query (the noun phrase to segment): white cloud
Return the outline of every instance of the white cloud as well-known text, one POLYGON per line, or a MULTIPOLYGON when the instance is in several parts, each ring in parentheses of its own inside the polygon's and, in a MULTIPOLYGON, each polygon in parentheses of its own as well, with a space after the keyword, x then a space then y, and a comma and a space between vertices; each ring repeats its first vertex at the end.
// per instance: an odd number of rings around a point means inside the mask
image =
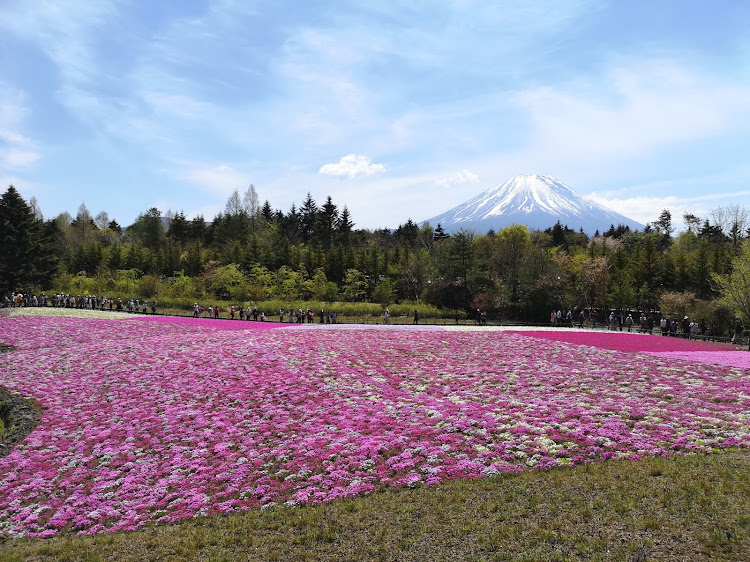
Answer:
POLYGON ((178 94, 171 94, 160 92, 146 92, 143 96, 145 101, 156 114, 167 114, 186 119, 193 119, 197 120, 214 113, 212 105, 198 100, 186 95, 178 94))
POLYGON ((682 142, 715 137, 750 121, 750 114, 746 101, 750 96, 750 88, 743 85, 724 85, 707 81, 707 76, 698 76, 673 61, 656 60, 613 69, 600 83, 574 86, 568 90, 548 87, 520 92, 515 101, 526 110, 535 125, 534 140, 537 150, 553 150, 563 159, 570 157, 607 158, 617 159, 646 154, 652 150, 682 142), (610 97, 602 97, 602 92, 610 92, 610 97))
POLYGON ((651 223, 659 218, 659 215, 663 209, 669 209, 674 223, 680 221, 685 212, 692 212, 683 200, 674 195, 662 196, 640 196, 625 198, 617 198, 607 194, 591 194, 588 198, 605 207, 616 211, 642 224, 651 223))
POLYGON ((465 169, 455 174, 438 179, 436 182, 439 186, 447 188, 457 185, 470 183, 471 184, 479 183, 480 179, 478 175, 468 170, 465 169))
POLYGON ((41 157, 34 149, 30 140, 18 131, 28 111, 24 103, 24 94, 0 83, 0 134, 0 167, 11 169, 27 167, 37 161, 41 157))
POLYGON ((40 158, 39 154, 34 152, 15 149, 11 149, 6 151, 0 151, 0 164, 5 167, 10 168, 17 168, 26 167, 34 163, 40 158))
MULTIPOLYGON (((9 144, 28 144, 29 140, 19 133, 11 130, 4 130, 0 129, 0 140, 7 142, 9 144)), ((0 114, 2 109, 0 108, 0 114)), ((1 116, 0 119, 1 122, 1 116)))
POLYGON ((241 172, 226 164, 222 164, 214 167, 194 169, 181 174, 181 177, 198 185, 216 193, 227 196, 231 195, 234 190, 243 190, 247 188, 251 182, 251 178, 248 174, 241 172))
POLYGON ((352 179, 361 176, 367 176, 386 171, 386 167, 382 164, 373 163, 369 157, 362 155, 351 154, 341 158, 338 163, 330 163, 326 164, 319 169, 320 174, 335 176, 352 179))
MULTIPOLYGON (((654 196, 638 196, 623 198, 616 197, 616 192, 593 193, 587 197, 599 204, 616 211, 643 224, 652 223, 658 219, 662 210, 670 210, 673 226, 679 230, 684 229, 683 217, 687 212, 703 219, 710 219, 711 211, 728 204, 738 204, 745 207, 750 199, 750 191, 744 190, 728 193, 712 193, 691 197, 685 197, 676 195, 654 196)), ((665 187, 664 191, 673 191, 673 182, 663 182, 665 187)))

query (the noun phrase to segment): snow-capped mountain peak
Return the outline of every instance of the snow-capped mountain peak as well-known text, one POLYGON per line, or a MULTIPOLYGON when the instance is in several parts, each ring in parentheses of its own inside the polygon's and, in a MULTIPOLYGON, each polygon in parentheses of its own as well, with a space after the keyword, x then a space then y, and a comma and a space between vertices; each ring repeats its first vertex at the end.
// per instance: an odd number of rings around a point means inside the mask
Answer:
POLYGON ((549 175, 519 175, 489 189, 466 202, 442 214, 427 220, 433 227, 440 223, 447 231, 456 231, 462 228, 468 228, 483 233, 490 229, 499 229, 512 224, 526 224, 529 228, 544 229, 552 226, 557 222, 575 229, 581 228, 585 231, 592 233, 597 230, 604 231, 612 225, 628 225, 632 229, 642 228, 642 225, 591 201, 578 194, 568 186, 549 175))

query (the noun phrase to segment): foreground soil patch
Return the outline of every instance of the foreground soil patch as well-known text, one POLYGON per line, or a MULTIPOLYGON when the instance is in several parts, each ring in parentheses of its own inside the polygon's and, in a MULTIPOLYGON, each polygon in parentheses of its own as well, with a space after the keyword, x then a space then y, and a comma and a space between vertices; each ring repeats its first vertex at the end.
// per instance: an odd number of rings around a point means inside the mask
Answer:
MULTIPOLYGON (((0 458, 8 455, 14 446, 28 436, 39 423, 41 415, 41 408, 35 403, 16 394, 9 392, 6 388, 0 387, 0 420, 2 420, 2 430, 0 434, 0 458)), ((7 353, 12 351, 14 347, 0 343, 0 353, 7 353)))

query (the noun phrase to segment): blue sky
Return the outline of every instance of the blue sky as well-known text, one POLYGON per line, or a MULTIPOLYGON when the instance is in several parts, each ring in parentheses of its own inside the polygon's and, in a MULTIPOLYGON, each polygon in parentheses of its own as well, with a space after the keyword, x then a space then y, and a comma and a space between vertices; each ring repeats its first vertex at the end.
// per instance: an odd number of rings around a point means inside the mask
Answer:
POLYGON ((396 227, 410 218, 418 222, 440 213, 517 174, 551 174, 575 190, 643 223, 655 220, 665 207, 678 223, 686 210, 706 219, 712 209, 736 204, 750 206, 750 3, 729 0, 592 2, 582 0, 394 2, 272 1, 241 0, 158 2, 131 0, 0 0, 0 186, 15 185, 27 200, 35 196, 46 219, 65 211, 74 215, 83 202, 93 215, 103 210, 125 226, 151 207, 213 218, 233 191, 255 186, 259 199, 285 211, 310 193, 321 204, 329 194, 340 208, 347 205, 358 228, 396 227))

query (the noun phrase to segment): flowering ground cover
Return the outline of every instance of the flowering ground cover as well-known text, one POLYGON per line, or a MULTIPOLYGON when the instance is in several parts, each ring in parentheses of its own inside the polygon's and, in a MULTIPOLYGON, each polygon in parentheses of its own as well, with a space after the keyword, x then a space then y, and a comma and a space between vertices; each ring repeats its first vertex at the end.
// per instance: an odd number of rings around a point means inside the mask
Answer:
POLYGON ((521 334, 560 342, 564 342, 629 352, 691 352, 698 351, 707 352, 712 351, 731 352, 736 351, 733 347, 721 343, 691 339, 656 335, 609 331, 579 330, 568 330, 563 328, 554 330, 527 331, 517 332, 521 334))
POLYGON ((739 350, 730 344, 711 342, 699 340, 641 334, 611 332, 544 330, 546 331, 525 331, 517 333, 546 340, 568 342, 600 348, 630 352, 643 353, 667 360, 730 366, 750 370, 750 353, 744 350, 739 350))
POLYGON ((0 463, 0 532, 11 535, 50 536, 66 529, 84 533, 134 529, 150 522, 168 523, 204 514, 287 504, 314 504, 371 492, 382 486, 423 486, 449 479, 570 465, 607 459, 676 454, 750 444, 750 381, 745 370, 547 340, 527 333, 425 330, 269 328, 273 323, 181 320, 0 317, 0 339, 16 349, 0 356, 0 385, 37 400, 44 408, 41 424, 0 463))

